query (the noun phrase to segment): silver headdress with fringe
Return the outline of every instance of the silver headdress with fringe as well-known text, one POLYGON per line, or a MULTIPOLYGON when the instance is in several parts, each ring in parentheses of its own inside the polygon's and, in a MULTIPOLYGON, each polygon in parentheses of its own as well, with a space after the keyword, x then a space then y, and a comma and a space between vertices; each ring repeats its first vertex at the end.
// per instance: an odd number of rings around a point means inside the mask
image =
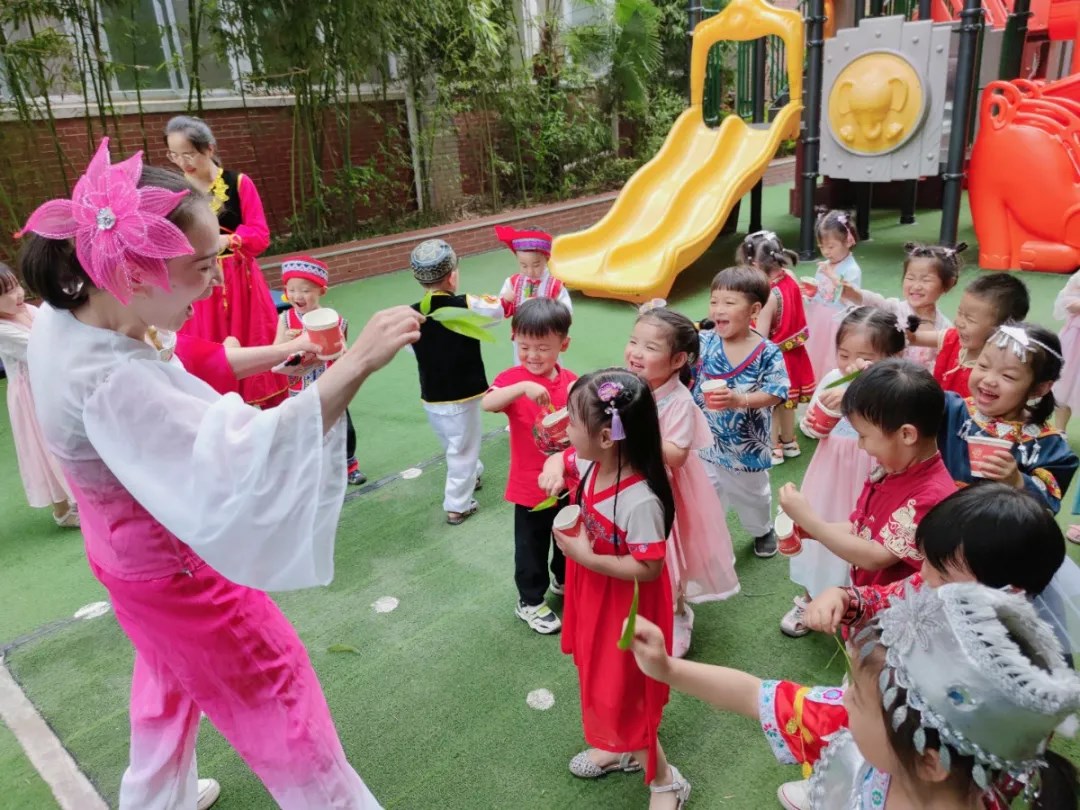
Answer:
POLYGON ((927 746, 926 730, 935 730, 940 738, 939 758, 943 767, 949 770, 953 756, 973 756, 972 778, 981 789, 989 789, 995 771, 1026 779, 1029 790, 1038 791, 1034 773, 1043 765, 1041 758, 1052 731, 1080 709, 1080 676, 1066 665, 1057 639, 1024 596, 967 582, 917 590, 908 585, 903 599, 896 601, 853 639, 860 658, 868 656, 879 644, 887 650, 879 682, 884 707, 894 730, 902 726, 912 709, 919 712, 920 724, 913 734, 913 745, 921 754, 927 746))
POLYGON ((1010 349, 1020 361, 1026 363, 1028 359, 1028 355, 1033 346, 1037 346, 1059 360, 1063 361, 1062 355, 1043 342, 1031 337, 1023 327, 1019 326, 1006 324, 1001 326, 995 334, 991 337, 990 341, 1000 348, 1010 349))

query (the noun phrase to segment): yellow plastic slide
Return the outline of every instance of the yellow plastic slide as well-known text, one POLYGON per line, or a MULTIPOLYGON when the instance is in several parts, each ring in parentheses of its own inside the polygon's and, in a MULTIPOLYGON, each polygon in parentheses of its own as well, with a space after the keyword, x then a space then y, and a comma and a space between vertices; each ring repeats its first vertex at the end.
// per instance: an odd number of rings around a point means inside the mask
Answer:
POLYGON ((626 183, 608 213, 591 229, 555 238, 550 263, 551 272, 569 287, 590 295, 638 302, 668 295, 676 276, 709 248, 734 206, 760 179, 783 139, 797 136, 802 105, 803 21, 798 11, 777 9, 764 0, 732 0, 721 13, 700 23, 694 31, 691 61, 691 106, 677 119, 659 152, 626 183), (785 41, 791 101, 780 110, 769 127, 753 128, 736 115, 727 116, 715 130, 704 124, 702 106, 708 49, 721 40, 751 40, 768 35, 778 35, 785 41))

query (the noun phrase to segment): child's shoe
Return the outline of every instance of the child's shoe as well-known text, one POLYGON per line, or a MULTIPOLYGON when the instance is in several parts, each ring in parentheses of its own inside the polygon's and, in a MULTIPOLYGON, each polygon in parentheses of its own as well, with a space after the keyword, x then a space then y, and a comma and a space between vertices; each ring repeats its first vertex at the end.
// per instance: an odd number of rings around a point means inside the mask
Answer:
POLYGON ((780 446, 781 453, 784 458, 795 458, 801 456, 801 449, 798 443, 797 438, 793 437, 790 441, 781 441, 780 446))
POLYGON ((54 520, 57 526, 63 528, 80 528, 81 524, 80 517, 76 504, 70 503, 67 511, 61 516, 54 515, 54 520))
POLYGON ((589 779, 599 778, 608 774, 616 772, 625 773, 633 773, 642 771, 641 765, 633 758, 631 753, 620 753, 618 761, 603 767, 594 762, 589 756, 589 749, 576 755, 570 760, 569 769, 572 774, 580 778, 589 779))
POLYGON ((768 558, 776 555, 778 548, 777 536, 771 528, 769 532, 759 537, 755 537, 753 542, 755 556, 762 558, 768 558))
POLYGON ((694 613, 689 605, 684 606, 685 613, 681 615, 676 613, 674 617, 672 647, 672 655, 677 658, 683 658, 690 648, 694 618, 694 613))
POLYGON ((559 618, 545 602, 535 606, 530 606, 519 600, 515 613, 519 618, 526 622, 531 629, 540 634, 546 635, 558 632, 562 625, 559 618))
POLYGON ((360 486, 367 482, 367 477, 359 469, 358 461, 354 458, 348 459, 347 476, 348 484, 355 486, 360 486))
POLYGON ((552 577, 550 585, 550 591, 552 594, 560 596, 564 595, 564 583, 560 583, 552 577))
POLYGON ((447 512, 447 523, 450 525, 460 525, 473 515, 478 511, 478 504, 474 499, 470 504, 469 508, 462 512, 447 512))
POLYGON ((802 619, 804 611, 807 605, 806 599, 801 595, 794 597, 794 607, 785 614, 780 623, 780 628, 783 634, 792 638, 799 638, 808 635, 811 630, 803 624, 802 619))
POLYGON ((782 444, 777 443, 772 450, 771 462, 772 466, 778 466, 784 463, 785 458, 782 444))
POLYGON ((778 788, 777 797, 780 804, 785 810, 812 810, 809 795, 809 780, 800 780, 784 783, 778 788))
POLYGON ((675 810, 681 810, 687 803, 691 790, 691 785, 681 774, 675 766, 669 764, 669 768, 671 772, 672 782, 668 785, 658 786, 650 784, 649 789, 654 796, 658 794, 671 793, 675 793, 675 810))

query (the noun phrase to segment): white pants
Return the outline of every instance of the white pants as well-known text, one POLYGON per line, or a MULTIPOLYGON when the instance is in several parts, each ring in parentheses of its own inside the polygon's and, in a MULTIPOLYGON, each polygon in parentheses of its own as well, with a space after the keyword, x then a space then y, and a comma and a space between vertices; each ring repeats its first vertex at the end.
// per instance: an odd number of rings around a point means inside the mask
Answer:
POLYGON ((481 400, 477 398, 463 403, 435 404, 424 404, 428 419, 445 452, 447 468, 443 507, 444 511, 461 513, 470 510, 474 505, 473 496, 477 478, 483 473, 483 465, 479 458, 482 434, 481 409, 481 400))
POLYGON ((725 509, 734 508, 744 529, 754 538, 760 537, 772 531, 771 490, 768 470, 753 472, 737 471, 709 462, 705 462, 707 473, 725 509))

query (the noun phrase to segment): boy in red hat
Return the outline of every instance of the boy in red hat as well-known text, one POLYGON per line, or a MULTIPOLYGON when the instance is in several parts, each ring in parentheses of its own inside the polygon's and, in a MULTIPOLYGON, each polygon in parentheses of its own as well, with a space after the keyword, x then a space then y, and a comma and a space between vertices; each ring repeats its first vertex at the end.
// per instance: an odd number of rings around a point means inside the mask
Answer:
MULTIPOLYGON (((514 252, 518 262, 520 272, 513 275, 504 282, 500 294, 506 318, 512 318, 517 308, 528 299, 543 297, 555 299, 572 312, 572 305, 569 293, 563 284, 549 273, 547 265, 551 254, 552 236, 544 231, 534 230, 517 230, 508 226, 495 226, 496 237, 514 252)), ((519 365, 516 342, 514 348, 515 365, 519 365)))
MULTIPOLYGON (((291 341, 303 333, 302 316, 321 307, 321 300, 327 291, 329 278, 327 264, 308 256, 296 256, 282 262, 282 281, 285 287, 285 295, 292 308, 280 314, 275 344, 291 341)), ((360 469, 355 455, 356 437, 350 414, 346 408, 347 428, 347 439, 346 444, 348 471, 348 482, 353 485, 363 485, 367 479, 360 469)), ((293 377, 289 389, 289 396, 295 396, 317 380, 334 361, 308 366, 303 374, 293 377)), ((348 324, 344 318, 339 318, 339 327, 347 340, 348 324)))

